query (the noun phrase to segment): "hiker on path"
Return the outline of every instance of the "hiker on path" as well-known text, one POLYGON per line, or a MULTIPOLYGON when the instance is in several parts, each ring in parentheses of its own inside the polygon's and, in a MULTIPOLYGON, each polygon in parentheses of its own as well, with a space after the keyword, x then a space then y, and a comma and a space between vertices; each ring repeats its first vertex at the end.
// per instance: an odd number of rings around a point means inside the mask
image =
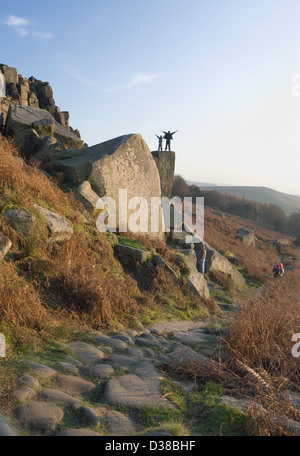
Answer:
POLYGON ((203 243, 200 249, 199 255, 200 271, 203 276, 204 276, 205 270, 205 264, 206 256, 207 252, 205 247, 203 243))
POLYGON ((4 132, 4 118, 3 111, 0 116, 0 131, 2 135, 4 132))
POLYGON ((274 277, 274 278, 278 278, 279 276, 281 279, 284 273, 284 267, 282 262, 278 263, 274 263, 273 267, 274 277), (274 265, 277 264, 277 266, 274 265))
POLYGON ((162 145, 163 137, 161 134, 160 136, 156 135, 157 139, 158 137, 159 142, 158 147, 158 151, 162 151, 162 145))
POLYGON ((278 268, 278 263, 276 262, 275 261, 272 267, 272 269, 274 277, 276 276, 278 268))
POLYGON ((170 130, 168 132, 162 131, 164 134, 164 139, 166 139, 166 145, 165 150, 169 149, 170 152, 170 146, 172 138, 173 140, 173 135, 179 130, 177 130, 171 133, 170 130))

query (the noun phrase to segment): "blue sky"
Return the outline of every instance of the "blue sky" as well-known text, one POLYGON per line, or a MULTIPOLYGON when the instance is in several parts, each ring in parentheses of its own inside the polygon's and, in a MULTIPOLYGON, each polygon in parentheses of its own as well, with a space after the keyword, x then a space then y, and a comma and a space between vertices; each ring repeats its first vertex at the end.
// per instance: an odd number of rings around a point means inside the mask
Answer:
POLYGON ((289 193, 300 194, 299 172, 300 130, 300 67, 300 0, 184 0, 71 0, 53 0, 49 5, 39 1, 16 1, 2 5, 0 20, 1 62, 16 67, 23 77, 34 76, 52 85, 56 104, 63 110, 69 110, 71 127, 80 129, 82 138, 91 145, 128 133, 140 133, 152 151, 157 147, 156 135, 162 130, 178 130, 172 144, 176 154, 176 172, 188 180, 234 185, 263 185, 289 193))

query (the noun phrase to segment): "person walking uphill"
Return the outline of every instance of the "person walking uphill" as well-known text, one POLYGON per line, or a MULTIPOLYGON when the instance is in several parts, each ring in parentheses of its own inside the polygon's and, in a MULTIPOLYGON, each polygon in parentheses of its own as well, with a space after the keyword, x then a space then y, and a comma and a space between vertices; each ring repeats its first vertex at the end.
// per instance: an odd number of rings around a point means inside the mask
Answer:
POLYGON ((205 270, 205 263, 207 252, 205 247, 203 243, 200 249, 199 255, 200 271, 203 276, 204 276, 205 270))
POLYGON ((171 133, 170 130, 168 132, 162 131, 164 134, 164 139, 166 139, 166 145, 165 150, 169 149, 170 152, 171 148, 170 150, 171 140, 173 139, 173 135, 179 130, 177 130, 171 133))

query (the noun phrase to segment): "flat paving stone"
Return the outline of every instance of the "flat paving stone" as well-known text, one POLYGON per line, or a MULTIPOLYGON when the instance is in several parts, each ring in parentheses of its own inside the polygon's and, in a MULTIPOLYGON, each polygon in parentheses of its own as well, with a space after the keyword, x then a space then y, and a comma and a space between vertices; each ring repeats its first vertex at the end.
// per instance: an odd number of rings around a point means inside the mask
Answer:
POLYGON ((125 350, 127 347, 126 342, 117 338, 105 336, 103 335, 98 335, 94 337, 94 340, 101 344, 105 345, 110 346, 117 350, 125 350))
POLYGON ((219 404, 228 406, 238 410, 246 414, 250 405, 251 401, 246 399, 240 399, 232 397, 227 395, 224 395, 219 398, 219 404))
POLYGON ((55 389, 48 389, 46 388, 41 391, 41 397, 45 399, 59 404, 63 404, 69 406, 74 409, 78 409, 81 405, 81 401, 80 400, 69 395, 59 390, 55 389))
POLYGON ((173 331, 173 335, 175 339, 179 340, 181 343, 189 345, 194 345, 203 343, 207 341, 208 337, 209 336, 201 331, 186 331, 188 332, 180 331, 173 331))
POLYGON ((108 378, 112 376, 115 372, 113 368, 110 364, 96 364, 83 369, 83 373, 87 375, 88 376, 95 378, 108 378))
POLYGON ((154 348, 160 349, 161 347, 159 343, 155 341, 147 339, 143 337, 136 337, 135 342, 136 345, 142 347, 151 348, 155 347, 154 348))
POLYGON ((126 334, 127 333, 118 332, 114 332, 116 333, 112 333, 111 336, 116 339, 119 339, 125 342, 125 343, 132 344, 134 343, 133 338, 126 334))
POLYGON ((24 374, 21 378, 20 380, 28 386, 31 387, 38 387, 40 385, 39 380, 29 374, 24 374))
POLYGON ((191 361, 204 362, 208 361, 213 362, 213 361, 201 354, 197 352, 190 347, 185 345, 180 345, 174 349, 174 351, 168 354, 168 357, 175 362, 182 364, 185 364, 191 362, 191 361))
POLYGON ((79 372, 79 371, 78 367, 75 366, 70 363, 64 362, 57 362, 58 365, 65 374, 77 375, 79 372))
POLYGON ((141 363, 136 369, 135 374, 129 374, 109 380, 106 386, 104 395, 109 405, 122 405, 130 407, 144 407, 173 408, 173 406, 167 399, 162 397, 159 376, 152 365, 149 363, 141 363))
POLYGON ((206 324, 203 322, 195 322, 189 321, 183 320, 185 321, 165 321, 160 323, 154 324, 152 329, 166 333, 171 333, 174 331, 189 331, 195 329, 203 328, 206 324))
POLYGON ((68 436, 72 437, 83 436, 96 436, 94 437, 100 436, 98 437, 102 436, 101 434, 91 430, 87 429, 67 429, 69 430, 61 431, 59 432, 54 434, 54 436, 68 436))
POLYGON ((17 401, 22 402, 22 403, 32 399, 37 395, 36 391, 31 388, 27 386, 19 388, 18 389, 14 391, 13 396, 17 401))
POLYGON ((26 366, 30 368, 32 370, 38 375, 43 378, 49 378, 57 374, 57 371, 49 367, 39 363, 29 360, 25 360, 25 362, 26 366))
POLYGON ((16 416, 22 425, 32 430, 40 431, 45 432, 51 432, 55 431, 57 425, 63 418, 64 414, 63 410, 56 405, 50 402, 40 402, 33 401, 20 405, 16 410, 16 416))
POLYGON ((84 342, 80 342, 78 341, 76 342, 72 342, 67 345, 72 351, 74 355, 78 357, 81 361, 83 361, 87 363, 91 363, 99 360, 104 358, 105 356, 103 352, 99 349, 94 346, 91 345, 84 342))
POLYGON ((108 357, 108 362, 112 364, 123 365, 130 365, 138 363, 139 361, 137 358, 124 355, 114 355, 109 358, 108 357))
POLYGON ((137 348, 132 347, 128 347, 125 352, 125 355, 132 357, 134 357, 139 359, 143 359, 144 355, 142 350, 137 348))
POLYGON ((133 421, 127 416, 120 412, 111 410, 107 412, 106 417, 108 424, 108 430, 111 436, 129 436, 133 435, 136 431, 133 421))
POLYGON ((64 392, 71 395, 82 394, 90 392, 94 390, 95 386, 94 384, 83 379, 82 378, 69 375, 58 375, 56 378, 56 383, 58 388, 60 389, 64 392))

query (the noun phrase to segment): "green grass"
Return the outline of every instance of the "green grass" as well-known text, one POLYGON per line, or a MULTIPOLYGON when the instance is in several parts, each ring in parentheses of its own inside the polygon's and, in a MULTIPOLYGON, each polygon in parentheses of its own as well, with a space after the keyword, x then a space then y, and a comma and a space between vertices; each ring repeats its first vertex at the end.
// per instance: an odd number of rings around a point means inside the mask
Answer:
POLYGON ((245 436, 246 432, 245 427, 246 415, 239 411, 228 406, 219 403, 219 397, 223 391, 221 386, 213 382, 209 382, 202 386, 199 391, 186 393, 170 379, 165 379, 162 383, 162 392, 175 407, 172 409, 141 409, 139 412, 139 417, 141 424, 149 430, 165 430, 174 435, 207 436, 245 436))

